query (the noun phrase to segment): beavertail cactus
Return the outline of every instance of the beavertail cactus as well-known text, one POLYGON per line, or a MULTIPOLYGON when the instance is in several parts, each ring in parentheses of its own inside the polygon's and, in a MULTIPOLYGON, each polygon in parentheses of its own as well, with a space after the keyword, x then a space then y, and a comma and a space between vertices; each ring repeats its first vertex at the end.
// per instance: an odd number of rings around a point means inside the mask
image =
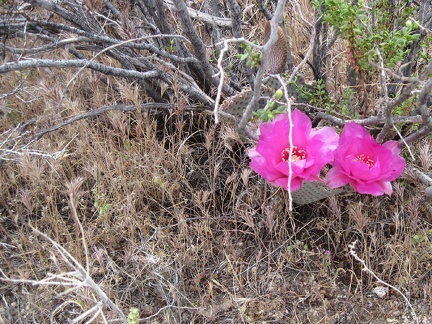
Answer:
MULTIPOLYGON (((266 69, 266 72, 272 74, 277 74, 282 73, 285 69, 287 62, 288 55, 287 46, 287 40, 283 31, 282 27, 278 26, 278 39, 274 45, 270 49, 269 58, 266 69)), ((266 21, 265 25, 263 42, 265 43, 269 40, 271 32, 270 21, 266 21)))

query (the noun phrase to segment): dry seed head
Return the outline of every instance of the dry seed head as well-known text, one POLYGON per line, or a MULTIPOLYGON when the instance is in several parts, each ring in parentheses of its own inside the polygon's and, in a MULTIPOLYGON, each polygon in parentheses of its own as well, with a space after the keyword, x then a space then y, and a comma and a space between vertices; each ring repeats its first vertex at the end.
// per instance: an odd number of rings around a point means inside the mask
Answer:
POLYGON ((419 153, 419 158, 421 165, 424 170, 424 171, 428 171, 432 166, 432 159, 430 158, 431 152, 431 148, 429 142, 430 141, 425 141, 423 144, 419 145, 418 151, 419 153))
MULTIPOLYGON (((287 62, 288 53, 287 50, 287 41, 284 33, 282 27, 278 26, 278 39, 274 45, 270 48, 269 55, 269 59, 267 64, 266 71, 271 74, 277 74, 282 73, 285 69, 287 62)), ((264 31, 264 38, 263 40, 265 44, 269 40, 271 32, 270 21, 266 21, 264 31)))

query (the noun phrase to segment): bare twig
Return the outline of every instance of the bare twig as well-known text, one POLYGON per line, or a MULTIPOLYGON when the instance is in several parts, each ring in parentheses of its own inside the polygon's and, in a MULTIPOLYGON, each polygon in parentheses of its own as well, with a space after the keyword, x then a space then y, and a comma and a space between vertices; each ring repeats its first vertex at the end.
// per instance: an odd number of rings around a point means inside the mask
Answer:
MULTIPOLYGON (((233 21, 229 18, 224 18, 215 16, 187 7, 187 12, 191 18, 194 18, 202 21, 209 24, 215 24, 221 27, 227 28, 231 28, 233 25, 233 21)), ((168 0, 164 0, 164 4, 165 2, 170 8, 174 10, 177 9, 175 0, 174 1, 168 0)))
POLYGON ((422 117, 423 123, 426 124, 430 122, 430 120, 431 114, 429 109, 428 108, 428 99, 431 94, 432 90, 432 78, 430 78, 425 84, 420 92, 420 93, 417 100, 417 108, 420 113, 422 117))
POLYGON ((432 178, 425 174, 421 171, 418 169, 414 167, 411 167, 410 170, 417 178, 421 183, 427 186, 432 186, 432 178))
POLYGON ((389 101, 388 105, 392 107, 392 109, 400 105, 406 100, 411 97, 416 88, 418 87, 422 80, 425 80, 429 78, 429 75, 432 71, 432 62, 430 62, 420 74, 418 78, 414 80, 410 83, 405 86, 401 93, 396 99, 392 100, 389 101))
POLYGON ((125 112, 132 112, 138 109, 152 109, 156 108, 161 109, 168 109, 174 106, 170 104, 148 103, 150 104, 144 104, 140 106, 130 105, 116 105, 106 106, 91 110, 85 113, 80 114, 72 117, 60 124, 54 126, 50 128, 42 130, 31 137, 35 140, 39 139, 48 133, 55 131, 63 127, 73 123, 79 120, 87 118, 91 118, 106 112, 114 110, 117 110, 125 112))
POLYGON ((379 116, 384 115, 386 119, 386 121, 381 131, 377 136, 377 140, 379 143, 384 141, 388 137, 391 127, 393 127, 392 113, 393 109, 388 104, 389 99, 386 79, 387 77, 385 73, 384 66, 384 61, 380 50, 377 45, 376 50, 378 56, 380 67, 380 89, 381 101, 382 99, 381 105, 385 108, 383 112, 379 111, 379 116))
MULTIPOLYGON (((319 121, 323 119, 328 121, 336 125, 342 126, 350 122, 354 122, 361 125, 366 126, 372 126, 383 125, 386 121, 385 117, 372 116, 365 119, 344 119, 333 116, 323 112, 319 112, 316 116, 313 121, 313 125, 314 127, 318 125, 319 121)), ((409 123, 407 124, 417 123, 421 123, 422 119, 422 115, 416 115, 414 116, 402 116, 392 117, 392 123, 394 124, 409 123)))
POLYGON ((432 132, 432 121, 431 119, 428 123, 424 124, 415 132, 406 137, 405 138, 405 142, 409 144, 419 140, 420 139, 424 138, 426 136, 430 135, 432 132))
POLYGON ((242 38, 243 34, 241 24, 241 12, 240 7, 237 1, 238 0, 227 0, 227 3, 230 11, 232 24, 232 33, 235 38, 242 38))
POLYGON ((15 63, 7 63, 0 66, 0 73, 4 73, 12 71, 22 70, 31 68, 46 67, 60 68, 71 67, 75 68, 88 66, 89 68, 102 73, 110 75, 129 78, 146 79, 156 78, 161 75, 160 71, 156 71, 140 72, 132 70, 128 70, 121 68, 116 68, 107 66, 102 64, 91 62, 89 64, 89 61, 84 59, 80 60, 66 60, 44 59, 31 59, 29 60, 22 61, 15 63))
POLYGON ((292 163, 292 156, 294 148, 293 140, 292 135, 294 125, 292 119, 291 102, 289 96, 288 89, 286 85, 283 81, 281 77, 278 74, 278 79, 279 81, 282 85, 284 91, 283 91, 287 107, 288 118, 289 122, 289 132, 288 136, 289 146, 289 154, 288 163, 289 171, 287 188, 289 200, 289 210, 292 211, 293 205, 293 201, 291 189, 292 178, 293 174, 292 163))
POLYGON ((259 9, 264 15, 267 20, 271 20, 272 16, 271 12, 267 9, 263 1, 264 0, 257 0, 257 4, 259 8, 259 9))
MULTIPOLYGON (((187 7, 184 0, 172 0, 178 13, 183 26, 183 31, 192 44, 197 58, 200 62, 207 80, 209 84, 218 85, 219 80, 214 74, 214 70, 207 58, 207 53, 205 45, 201 39, 197 34, 190 18, 187 12, 187 7)), ((225 94, 229 96, 234 95, 235 91, 225 83, 223 83, 222 89, 225 94)))
MULTIPOLYGON (((150 44, 136 41, 147 40, 153 38, 165 38, 174 39, 179 38, 189 43, 189 40, 183 36, 174 34, 166 34, 148 35, 141 37, 128 40, 120 40, 104 35, 94 34, 68 25, 34 20, 36 21, 11 24, 7 24, 7 31, 11 31, 34 28, 41 26, 53 30, 62 31, 76 34, 83 37, 70 38, 47 45, 35 48, 17 48, 6 46, 2 44, 0 48, 8 51, 12 53, 23 54, 25 53, 30 54, 41 52, 57 48, 76 43, 85 42, 94 45, 95 42, 100 42, 106 44, 116 44, 126 48, 142 49, 147 50, 162 57, 166 57, 173 61, 180 63, 198 63, 197 59, 193 57, 180 57, 158 48, 150 44)), ((0 30, 2 30, 1 26, 0 24, 0 30)))
POLYGON ((217 64, 219 71, 217 75, 219 78, 219 83, 213 112, 215 117, 215 123, 219 123, 219 108, 221 100, 224 81, 225 76, 225 72, 223 66, 223 62, 224 56, 228 49, 229 43, 241 43, 243 42, 261 51, 262 47, 246 40, 242 38, 235 39, 228 39, 223 41, 223 48, 221 49, 217 64))
POLYGON ((77 260, 65 249, 59 244, 53 240, 45 234, 41 232, 37 229, 31 226, 30 226, 36 234, 40 235, 51 243, 60 254, 65 262, 71 267, 77 271, 82 275, 84 279, 82 283, 93 289, 96 293, 102 300, 103 304, 106 304, 118 314, 123 321, 126 321, 126 317, 123 313, 117 306, 102 290, 92 279, 89 274, 77 260))
POLYGON ((0 50, 9 52, 15 54, 22 54, 20 55, 29 54, 34 54, 48 51, 67 46, 67 45, 84 42, 90 42, 92 39, 85 37, 74 37, 59 41, 55 43, 37 47, 27 48, 19 48, 15 47, 7 46, 1 43, 0 44, 0 50))
POLYGON ((419 322, 417 315, 412 305, 406 296, 397 288, 380 279, 366 264, 366 262, 358 256, 355 250, 357 242, 359 241, 355 240, 353 243, 349 244, 349 253, 361 264, 363 268, 362 270, 368 273, 374 277, 379 283, 384 285, 394 290, 403 297, 403 298, 410 309, 414 320, 418 324, 419 322))

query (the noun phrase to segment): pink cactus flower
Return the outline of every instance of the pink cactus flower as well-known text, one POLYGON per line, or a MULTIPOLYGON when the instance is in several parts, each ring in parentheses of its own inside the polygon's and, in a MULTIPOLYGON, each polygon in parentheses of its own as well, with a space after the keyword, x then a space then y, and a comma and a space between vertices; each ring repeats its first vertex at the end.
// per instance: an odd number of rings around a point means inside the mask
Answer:
MULTIPOLYGON (((292 172, 290 190, 294 191, 300 188, 303 181, 321 181, 319 177, 320 172, 323 166, 333 160, 333 152, 337 147, 339 136, 333 128, 329 127, 325 127, 318 130, 312 129, 312 124, 310 118, 300 111, 296 109, 291 114, 293 124, 292 133, 292 141, 293 145, 291 159, 291 164, 292 172)), ((261 124, 260 129, 261 135, 256 147, 248 151, 251 160, 250 167, 262 176, 274 186, 280 186, 288 190, 290 144, 289 139, 290 126, 288 114, 284 113, 276 116, 271 122, 261 124)))
POLYGON ((358 124, 352 122, 345 125, 339 141, 339 145, 336 151, 333 163, 333 168, 327 173, 326 180, 328 187, 335 188, 349 184, 359 193, 377 196, 385 194, 391 195, 392 191, 392 187, 390 182, 398 178, 403 171, 406 163, 404 159, 399 155, 400 151, 399 145, 397 141, 389 141, 383 144, 378 144, 375 140, 364 127, 358 124))

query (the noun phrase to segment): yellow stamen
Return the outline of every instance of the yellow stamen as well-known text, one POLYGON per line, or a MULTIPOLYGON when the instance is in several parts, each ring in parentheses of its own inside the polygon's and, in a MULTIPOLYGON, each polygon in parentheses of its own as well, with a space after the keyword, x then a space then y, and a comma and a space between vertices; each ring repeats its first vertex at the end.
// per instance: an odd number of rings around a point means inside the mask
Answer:
POLYGON ((306 151, 304 150, 299 149, 295 146, 293 146, 292 155, 291 154, 291 159, 289 159, 290 155, 290 148, 285 148, 281 153, 281 157, 283 162, 284 161, 285 162, 290 160, 290 162, 297 162, 301 160, 306 159, 306 151))
POLYGON ((369 168, 372 168, 374 164, 375 161, 369 157, 368 157, 363 154, 358 154, 354 159, 355 162, 361 161, 367 164, 369 168))

